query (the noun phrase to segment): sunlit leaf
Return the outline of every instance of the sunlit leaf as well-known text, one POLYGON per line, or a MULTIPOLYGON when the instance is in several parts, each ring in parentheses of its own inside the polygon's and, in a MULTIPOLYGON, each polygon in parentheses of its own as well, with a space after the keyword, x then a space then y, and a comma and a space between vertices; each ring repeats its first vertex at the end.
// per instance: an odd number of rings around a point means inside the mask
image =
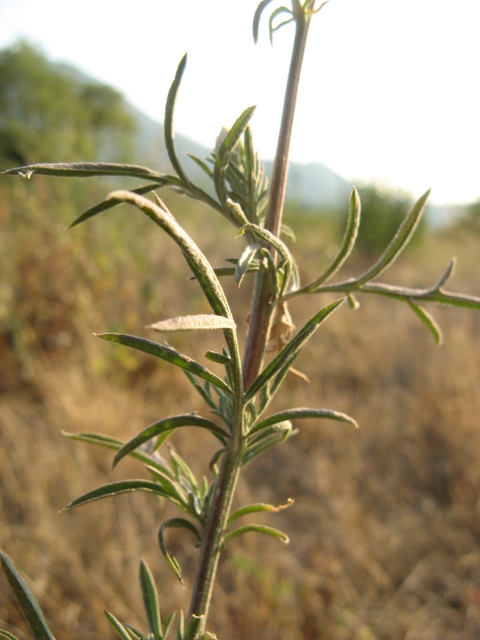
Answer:
POLYGON ((349 416, 343 413, 326 409, 296 408, 294 409, 289 409, 272 415, 258 423, 251 429, 248 435, 250 436, 270 426, 286 420, 303 419, 313 418, 320 419, 329 419, 349 424, 357 428, 358 428, 357 422, 349 416))
POLYGON ((235 278, 239 288, 246 274, 252 261, 256 256, 257 252, 259 248, 259 245, 248 245, 245 249, 239 259, 235 269, 235 278))
POLYGON ((90 162, 81 162, 79 163, 39 163, 11 169, 1 172, 0 173, 6 175, 18 175, 29 179, 35 174, 62 177, 76 177, 113 176, 126 176, 152 180, 158 180, 162 179, 163 175, 142 166, 125 164, 90 162))
POLYGON ((163 633, 162 629, 160 608, 158 594, 153 576, 146 562, 142 559, 140 563, 140 567, 139 574, 142 594, 145 611, 148 619, 149 627, 153 635, 154 640, 163 640, 163 633))
POLYGON ((443 342, 443 335, 441 329, 436 321, 431 314, 428 313, 424 308, 419 305, 413 303, 412 301, 408 300, 407 302, 409 306, 417 316, 427 328, 432 335, 437 345, 441 345, 443 342))
POLYGON ((100 338, 130 347, 171 363, 181 368, 198 377, 206 380, 231 395, 231 390, 226 383, 200 364, 170 347, 153 342, 143 338, 122 334, 106 333, 104 334, 95 334, 100 338))
POLYGON ((19 640, 18 637, 11 633, 5 630, 1 630, 0 628, 0 640, 19 640))
POLYGON ((195 414, 189 413, 163 419, 149 426, 143 430, 136 436, 129 441, 119 450, 115 456, 113 466, 115 467, 121 459, 146 442, 166 431, 169 431, 181 427, 185 427, 192 426, 207 429, 214 435, 225 445, 228 438, 229 434, 216 424, 195 414))
POLYGON ((160 550, 179 581, 183 585, 183 578, 181 569, 179 564, 172 554, 169 553, 166 548, 164 538, 164 530, 172 528, 183 528, 194 534, 198 541, 201 541, 201 537, 195 526, 189 521, 183 518, 171 518, 163 523, 160 528, 158 536, 160 550))
POLYGON ((132 480, 127 480, 119 481, 107 484, 86 493, 69 503, 63 510, 66 511, 91 502, 117 495, 138 491, 142 491, 152 493, 166 498, 170 498, 169 493, 155 482, 141 479, 136 479, 132 480))
POLYGON ((204 330, 235 329, 236 325, 233 319, 211 314, 199 314, 197 315, 189 315, 172 318, 152 324, 147 327, 159 332, 170 332, 185 331, 204 330))
POLYGON ((287 503, 276 507, 272 505, 264 503, 259 503, 248 505, 244 507, 240 508, 235 511, 229 516, 227 524, 229 525, 234 521, 246 515, 253 513, 261 512, 276 513, 290 507, 295 502, 290 498, 287 503))
POLYGON ((309 320, 301 330, 297 334, 267 366, 255 380, 247 391, 245 397, 246 401, 250 400, 269 380, 285 366, 290 366, 301 350, 304 345, 326 318, 344 302, 344 299, 340 299, 327 306, 309 320))
POLYGON ((131 636, 126 627, 114 616, 110 613, 104 609, 104 612, 109 622, 118 635, 123 640, 132 640, 131 636))
POLYGON ((42 611, 26 582, 23 579, 13 565, 9 556, 0 551, 0 559, 3 570, 29 625, 36 640, 55 640, 47 625, 42 611))
POLYGON ((230 540, 246 533, 252 532, 261 533, 278 539, 285 544, 289 544, 289 539, 287 535, 280 531, 274 528, 263 525, 249 524, 234 530, 234 531, 225 534, 223 539, 224 543, 228 542, 230 540))
POLYGON ((166 102, 164 124, 164 135, 167 152, 171 163, 177 174, 182 181, 188 184, 189 181, 184 172, 179 161, 175 150, 174 139, 174 113, 180 85, 187 63, 187 54, 185 54, 178 65, 174 80, 169 90, 166 102))
POLYGON ((204 623, 204 615, 198 616, 197 617, 194 613, 190 618, 186 627, 184 637, 183 635, 183 640, 198 640, 199 634, 201 633, 204 623))

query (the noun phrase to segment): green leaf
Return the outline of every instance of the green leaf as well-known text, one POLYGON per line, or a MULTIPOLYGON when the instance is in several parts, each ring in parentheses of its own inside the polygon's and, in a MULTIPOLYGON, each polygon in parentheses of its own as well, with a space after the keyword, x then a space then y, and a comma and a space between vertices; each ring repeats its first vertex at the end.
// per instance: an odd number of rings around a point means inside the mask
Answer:
POLYGON ((82 162, 80 163, 39 163, 0 172, 5 175, 19 175, 25 178, 30 179, 33 174, 62 177, 76 177, 113 176, 126 176, 147 179, 161 180, 163 175, 142 166, 124 164, 108 163, 82 162))
POLYGON ((223 542, 225 543, 232 539, 249 532, 255 532, 264 534, 275 538, 280 540, 285 544, 289 544, 289 539, 287 535, 280 531, 274 528, 263 525, 249 524, 251 525, 246 525, 224 535, 223 542))
POLYGON ((419 290, 378 283, 369 283, 361 286, 360 291, 363 293, 371 293, 384 296, 403 301, 411 300, 416 302, 432 302, 445 305, 471 309, 474 310, 480 310, 480 297, 454 293, 441 289, 437 291, 431 289, 419 290))
POLYGON ((239 509, 235 511, 229 516, 228 520, 227 525, 229 525, 234 521, 246 515, 253 513, 261 512, 276 513, 280 511, 290 507, 294 501, 290 498, 286 504, 275 507, 274 505, 263 503, 259 503, 248 505, 239 509))
POLYGON ((163 637, 165 640, 167 636, 173 622, 175 615, 175 611, 172 611, 167 617, 163 626, 163 637))
POLYGON ((212 351, 207 351, 204 355, 207 359, 213 362, 224 365, 231 365, 232 363, 232 359, 227 355, 212 351))
POLYGON ((242 467, 249 463, 254 459, 276 445, 284 442, 292 435, 297 432, 292 430, 291 422, 290 424, 288 421, 274 426, 269 427, 259 435, 255 442, 248 446, 242 458, 242 467))
POLYGON ((182 610, 180 610, 178 623, 177 626, 177 635, 176 640, 183 640, 184 624, 184 615, 182 610))
POLYGON ((213 178, 213 173, 208 165, 199 158, 193 154, 189 153, 187 153, 187 154, 210 178, 213 178))
POLYGON ((151 466, 152 465, 146 465, 146 469, 151 473, 153 479, 161 485, 165 491, 169 494, 171 503, 174 503, 181 508, 187 510, 188 496, 180 485, 167 475, 151 466))
POLYGON ((261 16, 266 7, 270 4, 272 0, 262 0, 258 6, 255 12, 253 22, 253 36, 254 42, 256 45, 258 41, 259 31, 259 27, 261 16))
POLYGON ((329 280, 333 275, 339 271, 353 250, 358 233, 361 215, 361 207, 359 195, 355 187, 353 187, 350 198, 349 214, 345 233, 342 244, 336 257, 323 273, 314 281, 305 288, 313 292, 316 287, 329 280))
POLYGON ((226 202, 227 208, 233 218, 235 219, 239 226, 244 225, 248 223, 248 219, 245 214, 241 206, 237 203, 228 198, 227 197, 226 202))
POLYGON ((176 477, 178 480, 185 479, 190 487, 192 492, 197 496, 199 495, 199 489, 198 484, 194 475, 190 468, 187 464, 176 451, 172 448, 170 451, 170 456, 172 464, 175 470, 176 477))
POLYGON ((108 196, 112 199, 127 203, 139 209, 170 236, 181 250, 186 261, 203 290, 205 295, 215 314, 229 318, 233 318, 224 292, 212 267, 207 259, 187 233, 178 223, 163 203, 159 199, 156 205, 143 196, 127 191, 115 191, 108 196))
POLYGON ((330 304, 323 309, 309 320, 297 334, 267 366, 260 374, 252 384, 245 394, 245 401, 251 400, 255 394, 277 373, 285 367, 290 367, 304 345, 326 318, 344 302, 343 298, 330 304))
POLYGON ((9 556, 0 551, 0 559, 3 570, 29 625, 36 640, 55 640, 47 625, 42 611, 30 589, 13 565, 9 556))
POLYGON ((270 416, 255 425, 250 431, 248 435, 249 437, 265 428, 279 423, 288 420, 313 418, 322 419, 329 419, 350 424, 358 428, 357 422, 349 416, 343 413, 326 409, 296 408, 283 411, 270 416))
POLYGON ((354 280, 354 283, 357 287, 377 277, 387 269, 399 256, 410 240, 419 222, 426 205, 427 200, 430 194, 430 189, 422 195, 412 207, 385 251, 375 264, 360 277, 354 280))
POLYGON ((284 6, 281 6, 274 10, 270 16, 269 21, 269 35, 271 44, 273 45, 273 33, 279 29, 283 26, 295 20, 291 10, 284 6), (274 26, 274 21, 277 16, 285 13, 290 16, 288 19, 281 22, 274 26))
POLYGON ((153 634, 154 640, 163 640, 164 635, 162 630, 161 617, 158 594, 152 574, 146 562, 142 559, 140 563, 140 567, 139 574, 143 600, 144 606, 147 616, 150 630, 153 634))
POLYGON ((64 509, 64 511, 70 510, 77 507, 94 501, 113 496, 138 491, 143 491, 152 493, 170 499, 170 494, 161 487, 156 482, 140 479, 119 481, 107 484, 86 493, 69 503, 64 509))
POLYGON ((122 640, 132 640, 132 638, 126 627, 114 616, 106 610, 104 612, 109 622, 114 629, 122 640))
MULTIPOLYGON (((114 207, 116 207, 120 203, 107 199, 92 207, 86 211, 73 222, 69 227, 71 229, 76 226, 97 215, 114 207)), ((132 190, 133 193, 144 194, 152 191, 159 186, 158 182, 132 190)))
MULTIPOLYGON (((110 449, 118 451, 124 446, 124 442, 114 438, 94 433, 73 433, 63 432, 61 433, 70 439, 101 446, 110 449)), ((130 452, 130 456, 143 462, 166 474, 172 478, 172 473, 168 466, 167 462, 157 453, 149 453, 145 451, 136 451, 130 452)))
POLYGON ((197 616, 193 613, 188 622, 183 639, 184 640, 198 640, 199 634, 201 633, 204 623, 204 615, 197 616))
POLYGON ((227 206, 227 200, 224 181, 224 175, 229 163, 231 155, 244 132, 255 110, 255 106, 248 108, 241 114, 227 134, 220 147, 216 156, 213 174, 215 187, 218 197, 221 203, 227 206))
POLYGON ((235 330, 236 325, 233 319, 211 314, 200 314, 196 315, 191 315, 176 317, 155 323, 147 327, 159 332, 173 332, 182 331, 209 330, 228 329, 235 330))
POLYGON ((199 640, 218 640, 216 635, 209 632, 204 633, 206 634, 201 635, 198 639, 199 640))
POLYGON ((161 525, 158 536, 160 550, 179 581, 183 585, 183 578, 180 566, 178 562, 174 557, 174 556, 167 551, 164 540, 164 530, 172 528, 183 528, 193 533, 199 542, 201 541, 201 537, 195 526, 189 521, 183 518, 177 518, 172 518, 166 521, 161 525))
POLYGON ((207 429, 220 440, 224 446, 228 438, 229 434, 216 424, 197 415, 190 413, 167 418, 150 425, 129 441, 118 451, 114 458, 113 467, 117 465, 120 460, 146 442, 166 431, 170 431, 177 428, 192 426, 207 429))
POLYGON ((407 302, 409 306, 414 312, 417 316, 427 328, 432 335, 435 341, 439 346, 443 344, 443 335, 441 329, 436 321, 431 314, 428 313, 424 308, 419 305, 413 303, 412 301, 408 300, 407 302))
POLYGON ((174 142, 174 113, 180 85, 186 67, 187 59, 187 54, 185 54, 178 65, 174 80, 170 88, 167 98, 165 110, 164 129, 165 144, 170 161, 179 178, 188 185, 190 183, 183 170, 176 154, 174 142))
POLYGON ((95 334, 100 338, 130 347, 171 363, 181 368, 198 377, 208 381, 231 396, 232 392, 228 385, 214 374, 197 362, 180 353, 173 348, 153 342, 143 338, 122 334, 106 333, 104 334, 95 334))

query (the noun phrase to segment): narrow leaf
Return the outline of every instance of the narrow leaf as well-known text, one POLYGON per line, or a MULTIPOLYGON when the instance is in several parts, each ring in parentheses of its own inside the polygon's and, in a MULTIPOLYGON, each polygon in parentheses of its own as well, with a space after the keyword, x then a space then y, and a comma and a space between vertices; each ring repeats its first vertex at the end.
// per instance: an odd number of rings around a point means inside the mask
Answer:
POLYGON ((213 173, 208 165, 199 158, 193 154, 189 153, 186 154, 211 178, 213 178, 213 173))
POLYGON ((280 531, 274 528, 263 525, 249 524, 251 525, 246 525, 224 535, 223 541, 225 543, 232 539, 249 532, 255 532, 264 534, 278 539, 285 544, 289 544, 289 539, 287 535, 280 531))
POLYGON ((64 509, 64 511, 70 510, 77 507, 94 501, 113 496, 138 491, 143 491, 152 493, 166 498, 170 498, 169 493, 164 490, 158 483, 141 479, 134 479, 115 482, 107 484, 86 493, 69 503, 64 509))
POLYGON ((291 23, 294 19, 291 9, 290 11, 286 6, 281 6, 274 10, 270 16, 269 21, 269 31, 270 41, 273 46, 273 33, 279 29, 286 24, 291 23), (274 25, 274 22, 278 15, 287 13, 290 17, 288 19, 274 25))
POLYGON ((419 222, 426 205, 427 200, 430 194, 430 190, 423 194, 412 207, 385 251, 375 264, 360 277, 353 281, 357 287, 377 277, 387 269, 399 256, 410 240, 419 222))
POLYGON ((172 332, 183 331, 206 330, 229 329, 234 330, 236 325, 233 319, 211 314, 200 314, 196 315, 190 315, 177 317, 155 323, 147 327, 159 332, 172 332))
POLYGON ((186 67, 187 59, 187 54, 185 54, 178 65, 174 80, 170 88, 167 98, 165 110, 164 129, 165 144, 170 161, 174 169, 181 180, 188 184, 189 181, 184 172, 179 161, 175 150, 174 139, 174 113, 180 85, 186 67))
POLYGON ((0 559, 2 566, 4 572, 10 585, 25 616, 36 640, 55 640, 46 623, 43 613, 38 604, 30 589, 13 565, 10 558, 4 553, 0 551, 0 559))
POLYGON ((237 222, 240 227, 248 223, 248 219, 245 214, 242 208, 238 203, 231 200, 232 199, 226 198, 226 205, 230 213, 237 222))
POLYGON ((438 281, 431 289, 432 292, 438 292, 442 286, 446 283, 449 278, 453 276, 456 266, 456 258, 452 257, 445 271, 442 275, 438 281))
POLYGON ((240 508, 232 513, 228 519, 228 525, 234 521, 246 515, 253 513, 261 512, 276 513, 292 506, 294 502, 293 499, 290 498, 286 504, 275 507, 276 506, 264 503, 253 504, 240 508))
POLYGON ((112 176, 127 176, 145 179, 161 180, 163 175, 154 171, 142 166, 124 164, 106 163, 83 162, 81 163, 40 163, 29 165, 0 172, 5 175, 19 175, 25 178, 30 179, 33 174, 63 177, 90 177, 107 175, 112 176))
POLYGON ((173 555, 168 552, 165 545, 164 536, 164 530, 172 528, 183 528, 194 534, 198 541, 201 541, 201 537, 195 526, 189 521, 183 518, 171 518, 163 523, 160 528, 158 535, 159 546, 162 553, 177 578, 183 586, 183 578, 180 566, 178 562, 173 555))
POLYGON ((353 250, 358 233, 361 215, 361 207, 359 195, 355 187, 353 187, 350 198, 349 214, 345 233, 342 244, 336 257, 323 273, 314 281, 305 288, 312 291, 317 287, 330 279, 333 275, 339 271, 353 250))
POLYGON ((239 259, 235 269, 235 278, 239 288, 245 276, 252 261, 256 256, 257 252, 259 248, 259 245, 248 245, 245 249, 239 259))
POLYGON ((104 334, 95 334, 100 338, 130 347, 171 363, 181 368, 198 377, 206 380, 230 395, 232 392, 228 385, 214 374, 197 362, 180 353, 173 348, 150 341, 146 339, 123 334, 106 333, 104 334))
POLYGON ((255 425, 250 431, 248 435, 250 436, 271 425, 274 425, 280 422, 288 420, 313 418, 322 419, 329 419, 350 424, 357 428, 358 428, 357 422, 352 418, 346 414, 331 410, 325 409, 296 408, 279 412, 263 420, 255 425))
POLYGON ((183 640, 198 640, 198 637, 202 630, 204 623, 204 615, 198 616, 192 614, 186 627, 184 637, 183 635, 183 640))
POLYGON ((266 7, 270 4, 272 0, 262 0, 258 6, 255 12, 253 22, 253 36, 254 42, 256 45, 258 41, 259 31, 259 27, 261 16, 266 7))
MULTIPOLYGON (((83 213, 70 224, 69 229, 70 229, 101 213, 119 205, 121 203, 108 199, 107 199, 94 206, 83 213)), ((141 195, 152 191, 159 186, 158 182, 132 190, 133 193, 136 193, 141 195)))
POLYGON ((5 630, 1 630, 0 628, 0 640, 19 640, 18 637, 9 632, 5 630))
POLYGON ((255 106, 248 108, 242 113, 228 132, 219 149, 215 159, 214 172, 213 170, 215 187, 220 202, 226 205, 227 200, 224 182, 224 175, 229 163, 231 155, 245 130, 255 110, 255 106))
POLYGON ((212 351, 208 351, 203 355, 209 360, 216 363, 224 365, 230 365, 232 364, 232 360, 229 356, 212 351))
POLYGON ((131 636, 128 631, 126 627, 114 616, 106 610, 103 610, 109 622, 114 629, 122 640, 132 640, 131 636))
POLYGON ((219 439, 221 443, 225 445, 228 438, 229 434, 216 424, 193 413, 189 413, 167 418, 150 425, 129 441, 118 451, 114 458, 113 467, 117 465, 119 461, 131 452, 149 440, 165 432, 181 427, 185 427, 192 426, 207 429, 219 439))
POLYGON ((150 630, 153 634, 154 640, 163 640, 164 635, 162 630, 161 617, 158 595, 153 576, 146 562, 142 559, 140 563, 140 567, 139 574, 143 600, 144 606, 147 616, 150 630))
POLYGON ((184 615, 182 610, 180 610, 178 623, 177 626, 177 635, 176 640, 183 640, 184 624, 184 615))
POLYGON ((417 316, 427 328, 432 335, 435 341, 439 346, 443 344, 443 335, 441 329, 436 321, 431 314, 428 313, 424 308, 419 305, 413 303, 412 301, 408 300, 407 302, 409 306, 417 316))
POLYGON ((167 617, 164 623, 163 628, 163 637, 165 640, 167 636, 173 622, 175 615, 175 611, 172 611, 167 617))
MULTIPOLYGON (((260 455, 278 444, 284 443, 289 437, 295 433, 291 427, 282 429, 280 428, 268 427, 272 430, 270 434, 262 433, 262 438, 252 445, 247 448, 242 458, 242 466, 244 466, 260 455)), ((286 425, 289 423, 283 423, 286 425)))
POLYGON ((267 366, 260 374, 247 391, 245 397, 246 401, 250 400, 269 380, 285 366, 290 366, 301 350, 304 345, 317 329, 324 320, 344 302, 344 299, 340 299, 327 306, 309 320, 301 330, 297 334, 267 366))

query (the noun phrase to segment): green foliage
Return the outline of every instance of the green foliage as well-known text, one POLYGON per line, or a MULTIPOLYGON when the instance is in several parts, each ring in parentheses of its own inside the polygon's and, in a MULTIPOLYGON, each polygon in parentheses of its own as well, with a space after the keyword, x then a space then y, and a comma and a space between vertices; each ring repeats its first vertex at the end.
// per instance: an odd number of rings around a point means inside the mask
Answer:
MULTIPOLYGON (((266 183, 253 143, 249 124, 254 108, 245 109, 229 130, 223 132, 209 160, 196 159, 214 185, 215 198, 209 195, 187 177, 176 154, 174 135, 174 110, 187 59, 181 60, 168 96, 165 114, 165 143, 175 174, 164 174, 136 165, 99 162, 35 163, 9 170, 3 173, 30 178, 36 174, 66 177, 117 176, 141 179, 148 183, 132 191, 117 190, 78 217, 71 226, 76 226, 107 210, 126 204, 143 213, 177 246, 212 313, 175 317, 152 324, 147 328, 161 332, 219 330, 224 337, 222 352, 207 351, 206 357, 223 369, 218 375, 172 347, 140 337, 116 333, 102 333, 98 337, 147 354, 182 369, 215 418, 210 421, 193 412, 159 419, 125 443, 110 437, 93 434, 77 434, 74 438, 116 450, 114 465, 127 455, 143 462, 150 479, 119 480, 94 489, 69 503, 66 510, 124 493, 142 491, 169 502, 182 512, 182 517, 169 518, 160 525, 158 536, 160 551, 178 580, 183 583, 183 573, 177 559, 167 550, 164 533, 170 529, 187 529, 198 543, 199 557, 186 626, 180 614, 176 640, 199 640, 215 637, 204 631, 220 552, 223 546, 242 534, 255 531, 288 543, 288 536, 275 528, 261 524, 247 524, 227 532, 228 526, 242 516, 261 511, 274 512, 280 510, 268 504, 245 505, 229 515, 241 467, 295 433, 293 421, 308 419, 329 419, 356 426, 355 420, 338 411, 321 408, 290 408, 262 417, 296 359, 319 328, 348 299, 350 306, 356 308, 356 295, 373 294, 387 296, 407 304, 440 344, 441 334, 435 321, 419 302, 436 302, 480 310, 480 298, 448 292, 443 286, 453 273, 453 261, 433 287, 413 289, 377 282, 409 244, 422 219, 429 194, 428 190, 406 212, 402 203, 402 218, 389 219, 387 235, 380 234, 380 209, 386 221, 385 202, 376 193, 367 205, 377 216, 371 226, 383 249, 380 257, 358 276, 331 282, 345 264, 362 234, 361 199, 355 188, 351 193, 345 234, 337 254, 324 271, 310 283, 301 285, 298 265, 286 243, 278 238, 281 223, 289 140, 300 67, 310 19, 325 3, 316 8, 314 0, 292 1, 292 10, 281 7, 272 11, 269 22, 270 33, 292 21, 297 31, 293 55, 295 73, 290 73, 279 149, 265 215, 266 183), (247 247, 239 247, 238 256, 225 258, 233 266, 219 273, 155 192, 150 200, 146 194, 169 186, 209 206, 232 224, 232 234, 243 239, 247 247), (159 452, 173 431, 181 427, 208 429, 221 445, 210 462, 211 478, 197 479, 186 461, 170 448, 168 461, 159 452), (220 283, 218 276, 230 277, 240 287, 249 273, 254 274, 251 314, 246 346, 241 356, 237 330, 225 288, 220 283), (338 299, 317 304, 320 309, 295 335, 286 303, 294 297, 335 293, 338 299), (265 365, 264 356, 271 347, 276 353, 265 365), (289 18, 279 24, 275 20, 285 13, 289 18)), ((171 624, 171 616, 162 628, 158 598, 150 571, 143 562, 139 574, 149 626, 147 639, 163 640, 171 624)), ((7 560, 3 565, 30 624, 39 628, 42 638, 50 638, 42 617, 26 585, 19 580, 7 560)), ((143 640, 144 636, 106 611, 109 622, 121 638, 143 640)), ((258 39, 261 14, 271 2, 261 2, 254 17, 254 36, 258 39)), ((105 102, 94 94, 90 97, 100 115, 105 102)))
MULTIPOLYGON (((378 254, 392 239, 412 204, 411 197, 400 191, 391 190, 374 185, 367 185, 359 188, 359 192, 362 204, 362 218, 358 233, 357 246, 363 253, 370 255, 378 254)), ((423 219, 417 230, 412 245, 418 244, 425 232, 425 219, 423 219)))

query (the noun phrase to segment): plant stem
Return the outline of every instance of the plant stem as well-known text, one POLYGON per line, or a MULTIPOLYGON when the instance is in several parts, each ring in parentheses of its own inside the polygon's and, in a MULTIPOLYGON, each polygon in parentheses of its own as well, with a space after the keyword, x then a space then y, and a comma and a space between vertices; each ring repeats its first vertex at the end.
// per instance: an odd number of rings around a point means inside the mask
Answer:
MULTIPOLYGON (((268 230, 278 237, 280 233, 288 171, 290 145, 301 71, 311 16, 305 14, 298 0, 293 2, 296 29, 289 72, 285 94, 284 104, 270 189, 265 225, 268 230)), ((247 390, 257 376, 261 368, 274 312, 276 305, 271 285, 265 271, 261 271, 256 274, 254 284, 254 292, 250 317, 250 325, 248 333, 243 364, 244 386, 247 390)))
MULTIPOLYGON (((268 274, 263 270, 256 275, 248 335, 243 364, 243 384, 236 385, 236 393, 232 437, 223 456, 215 491, 202 539, 189 612, 189 617, 193 614, 204 617, 205 627, 223 539, 240 470, 244 448, 243 417, 243 390, 248 388, 260 371, 267 342, 275 305, 275 300, 268 274)), ((280 231, 288 168, 288 159, 296 101, 310 18, 301 7, 299 0, 293 1, 296 30, 284 102, 284 106, 271 184, 269 201, 266 219, 266 228, 278 236, 280 231)))

